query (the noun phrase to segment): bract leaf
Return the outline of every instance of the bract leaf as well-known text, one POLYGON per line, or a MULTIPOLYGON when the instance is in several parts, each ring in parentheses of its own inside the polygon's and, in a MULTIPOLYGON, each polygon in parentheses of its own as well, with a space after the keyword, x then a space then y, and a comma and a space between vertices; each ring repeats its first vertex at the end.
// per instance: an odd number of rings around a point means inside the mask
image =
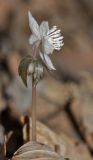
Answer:
POLYGON ((22 79, 24 84, 25 84, 26 88, 27 86, 27 72, 29 64, 33 61, 31 56, 26 56, 26 57, 22 59, 19 65, 18 71, 19 75, 19 77, 20 75, 22 79))

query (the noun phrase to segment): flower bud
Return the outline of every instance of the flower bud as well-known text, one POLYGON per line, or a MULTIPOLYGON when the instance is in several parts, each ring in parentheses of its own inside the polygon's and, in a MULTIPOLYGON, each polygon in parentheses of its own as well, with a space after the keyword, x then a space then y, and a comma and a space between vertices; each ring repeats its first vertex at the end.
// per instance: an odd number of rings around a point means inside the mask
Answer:
POLYGON ((39 80, 43 77, 43 67, 41 63, 37 60, 33 60, 30 64, 28 68, 28 76, 32 75, 33 73, 34 80, 36 84, 37 84, 39 80))
POLYGON ((34 68, 34 63, 33 62, 31 63, 30 64, 28 68, 28 75, 32 75, 33 74, 35 69, 34 68))

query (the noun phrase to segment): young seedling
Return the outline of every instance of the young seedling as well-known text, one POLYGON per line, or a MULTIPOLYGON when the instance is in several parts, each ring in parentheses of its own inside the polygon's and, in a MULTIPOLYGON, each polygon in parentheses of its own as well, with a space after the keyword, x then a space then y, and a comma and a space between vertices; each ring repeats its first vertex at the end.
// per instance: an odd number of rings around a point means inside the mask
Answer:
POLYGON ((32 47, 31 53, 32 53, 31 55, 24 57, 20 63, 19 68, 19 74, 21 77, 25 85, 27 86, 27 76, 31 75, 32 79, 32 141, 36 141, 36 86, 40 79, 42 78, 43 74, 43 67, 46 66, 46 67, 49 71, 54 70, 56 70, 49 56, 49 54, 52 54, 54 50, 55 50, 59 51, 62 47, 64 45, 63 40, 63 36, 61 36, 61 31, 56 28, 58 27, 54 26, 50 29, 47 21, 43 21, 40 25, 40 27, 32 15, 31 12, 28 12, 29 23, 29 27, 30 27, 32 33, 29 39, 29 43, 32 47))

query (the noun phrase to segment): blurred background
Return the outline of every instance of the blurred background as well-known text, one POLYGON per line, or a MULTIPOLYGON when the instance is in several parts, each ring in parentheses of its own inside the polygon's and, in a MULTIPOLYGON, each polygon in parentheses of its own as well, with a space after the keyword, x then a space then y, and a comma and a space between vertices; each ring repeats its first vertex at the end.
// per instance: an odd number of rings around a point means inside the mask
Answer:
POLYGON ((31 87, 26 88, 18 75, 18 66, 22 58, 26 55, 31 54, 31 47, 28 43, 28 39, 31 33, 28 23, 28 10, 30 10, 32 14, 38 22, 40 24, 44 20, 49 21, 50 28, 54 25, 58 26, 61 30, 64 37, 64 45, 61 51, 53 54, 51 58, 56 68, 56 70, 53 76, 46 72, 43 80, 38 84, 37 92, 37 115, 38 119, 46 124, 56 132, 60 134, 64 133, 66 135, 72 139, 73 143, 77 144, 83 142, 87 146, 87 150, 92 157, 93 153, 93 0, 46 0, 48 1, 40 0, 0 0, 0 120, 1 124, 5 127, 6 132, 16 127, 12 124, 10 125, 11 117, 9 122, 9 124, 7 120, 12 116, 14 118, 19 119, 20 115, 25 115, 29 114, 29 110, 31 106, 31 87))

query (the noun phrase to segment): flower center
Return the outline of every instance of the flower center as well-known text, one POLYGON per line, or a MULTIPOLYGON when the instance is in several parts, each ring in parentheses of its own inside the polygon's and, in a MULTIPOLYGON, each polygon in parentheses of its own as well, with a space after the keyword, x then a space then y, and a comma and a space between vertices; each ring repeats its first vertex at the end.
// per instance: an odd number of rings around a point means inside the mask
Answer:
POLYGON ((52 37, 48 37, 48 40, 50 44, 53 44, 54 40, 52 37))

